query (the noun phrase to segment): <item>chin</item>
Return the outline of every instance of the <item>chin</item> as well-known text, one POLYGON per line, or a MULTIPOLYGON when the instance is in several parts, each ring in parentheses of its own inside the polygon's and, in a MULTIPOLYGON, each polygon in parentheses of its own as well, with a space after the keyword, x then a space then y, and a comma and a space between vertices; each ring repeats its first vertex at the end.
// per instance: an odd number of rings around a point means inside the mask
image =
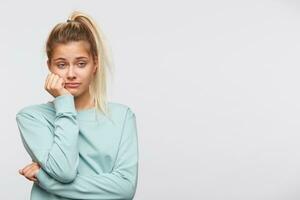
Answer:
POLYGON ((82 95, 84 93, 81 91, 73 90, 69 90, 69 91, 74 97, 78 97, 82 95))
POLYGON ((78 96, 78 91, 73 89, 68 89, 69 92, 74 96, 78 96))

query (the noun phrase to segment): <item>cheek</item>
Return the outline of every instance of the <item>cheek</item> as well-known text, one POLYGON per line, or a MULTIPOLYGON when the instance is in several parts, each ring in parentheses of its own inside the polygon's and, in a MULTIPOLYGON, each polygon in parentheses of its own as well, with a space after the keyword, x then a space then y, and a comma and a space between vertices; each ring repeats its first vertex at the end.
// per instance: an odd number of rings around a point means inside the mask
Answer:
POLYGON ((82 84, 84 87, 85 88, 86 88, 90 85, 92 78, 90 75, 86 75, 86 76, 79 77, 80 81, 81 79, 82 84))
POLYGON ((83 78, 84 82, 88 82, 87 83, 91 81, 93 77, 93 71, 87 71, 82 77, 82 80, 83 78))
POLYGON ((63 72, 60 70, 54 67, 52 67, 50 71, 53 73, 58 75, 63 78, 65 76, 63 72))

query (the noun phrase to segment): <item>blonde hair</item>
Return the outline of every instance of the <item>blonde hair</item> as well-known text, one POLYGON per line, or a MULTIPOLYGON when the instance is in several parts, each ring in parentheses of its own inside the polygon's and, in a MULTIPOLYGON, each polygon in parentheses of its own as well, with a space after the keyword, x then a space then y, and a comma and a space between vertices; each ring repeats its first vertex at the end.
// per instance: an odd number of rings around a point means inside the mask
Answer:
POLYGON ((54 46, 61 43, 65 44, 72 41, 77 41, 82 40, 88 42, 90 45, 90 52, 92 55, 94 63, 98 63, 97 71, 89 87, 89 91, 93 100, 95 104, 96 110, 108 115, 107 86, 107 73, 109 69, 111 73, 113 69, 113 64, 111 59, 109 50, 106 41, 105 36, 92 18, 88 15, 82 12, 77 10, 72 12, 68 18, 67 22, 59 23, 54 26, 48 37, 46 44, 46 52, 49 62, 52 58, 54 46))

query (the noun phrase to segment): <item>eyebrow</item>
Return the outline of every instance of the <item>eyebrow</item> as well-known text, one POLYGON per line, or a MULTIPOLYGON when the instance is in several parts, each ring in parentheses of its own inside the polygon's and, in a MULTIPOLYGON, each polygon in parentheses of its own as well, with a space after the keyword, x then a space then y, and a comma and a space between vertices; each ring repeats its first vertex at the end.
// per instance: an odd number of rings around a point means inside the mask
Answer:
MULTIPOLYGON (((77 60, 80 59, 89 59, 87 57, 81 56, 79 57, 74 58, 77 60)), ((54 59, 54 61, 59 60, 67 60, 65 58, 61 57, 54 59)))

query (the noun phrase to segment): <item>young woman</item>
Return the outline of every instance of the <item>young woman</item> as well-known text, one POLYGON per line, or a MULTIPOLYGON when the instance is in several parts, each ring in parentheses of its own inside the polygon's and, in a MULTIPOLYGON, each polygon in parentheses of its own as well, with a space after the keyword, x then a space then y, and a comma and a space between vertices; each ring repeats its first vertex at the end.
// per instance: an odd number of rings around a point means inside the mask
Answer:
POLYGON ((103 37, 100 30, 90 16, 79 11, 74 11, 66 22, 57 24, 50 33, 46 42, 47 64, 50 71, 46 79, 44 89, 54 97, 53 101, 27 106, 20 109, 16 115, 16 119, 23 145, 33 161, 18 172, 33 183, 30 200, 79 199, 110 200, 133 199, 137 187, 138 171, 138 144, 136 118, 132 109, 122 103, 108 102, 106 98, 106 71, 110 65, 103 37))

